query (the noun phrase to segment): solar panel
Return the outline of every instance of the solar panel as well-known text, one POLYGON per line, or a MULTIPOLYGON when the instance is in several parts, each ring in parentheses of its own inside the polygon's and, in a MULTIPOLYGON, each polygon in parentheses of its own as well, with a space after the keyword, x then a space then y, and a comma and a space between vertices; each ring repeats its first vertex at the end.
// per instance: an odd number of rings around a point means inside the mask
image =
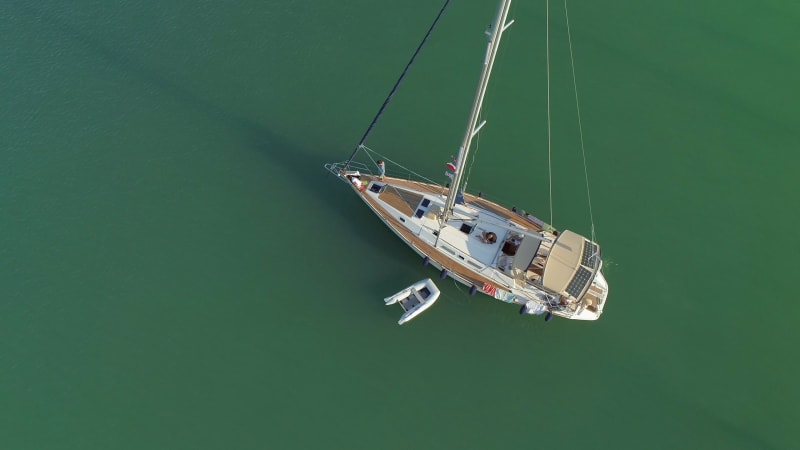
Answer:
POLYGON ((590 267, 595 267, 593 262, 595 254, 597 251, 597 245, 587 240, 584 240, 583 252, 582 256, 582 260, 581 264, 590 267))
POLYGON ((591 279, 592 275, 591 271, 583 267, 579 267, 579 268, 575 275, 570 282, 566 290, 570 295, 577 298, 591 279))

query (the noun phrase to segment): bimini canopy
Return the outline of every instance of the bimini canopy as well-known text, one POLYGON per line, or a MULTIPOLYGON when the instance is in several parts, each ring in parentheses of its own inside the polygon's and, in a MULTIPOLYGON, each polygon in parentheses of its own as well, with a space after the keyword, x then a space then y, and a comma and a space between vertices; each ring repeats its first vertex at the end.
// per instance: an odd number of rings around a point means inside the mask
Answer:
POLYGON ((599 263, 599 250, 596 244, 573 232, 566 230, 558 236, 552 247, 544 268, 543 281, 543 287, 558 293, 566 293, 575 298, 580 298, 593 278, 599 263))

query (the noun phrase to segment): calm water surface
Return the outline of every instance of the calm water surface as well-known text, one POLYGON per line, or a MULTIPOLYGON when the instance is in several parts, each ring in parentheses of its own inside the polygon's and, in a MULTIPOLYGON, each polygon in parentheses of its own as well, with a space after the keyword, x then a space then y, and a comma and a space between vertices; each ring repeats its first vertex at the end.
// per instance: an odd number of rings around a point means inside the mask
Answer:
MULTIPOLYGON (((441 5, 425 1, 282 1, 201 2, 8 0, 0 3, 0 352, 0 441, 4 449, 523 448, 660 448, 795 449, 799 408, 795 286, 797 195, 800 47, 797 1, 570 2, 569 9, 595 220, 612 291, 602 320, 592 323, 520 317, 514 308, 444 282, 442 299, 425 316, 402 328, 396 325, 400 310, 384 308, 380 299, 417 279, 434 275, 353 196, 322 169, 322 163, 347 157, 441 5)), ((469 188, 550 218, 547 180, 544 1, 517 3, 484 110, 486 119, 469 188)), ((432 177, 440 177, 463 132, 495 1, 454 2, 370 140, 368 145, 432 177)), ((562 2, 551 3, 554 225, 590 232, 562 2)))

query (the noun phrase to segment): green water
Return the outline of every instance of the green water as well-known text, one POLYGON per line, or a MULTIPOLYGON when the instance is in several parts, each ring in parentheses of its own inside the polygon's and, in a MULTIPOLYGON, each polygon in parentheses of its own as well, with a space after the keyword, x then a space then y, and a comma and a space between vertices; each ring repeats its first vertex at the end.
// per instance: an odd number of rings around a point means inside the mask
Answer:
MULTIPOLYGON (((800 3, 790 0, 723 2, 572 1, 569 8, 595 221, 611 292, 602 320, 592 323, 520 317, 514 308, 444 281, 440 302, 414 322, 398 328, 399 309, 383 307, 381 298, 418 279, 434 275, 347 190, 323 171, 322 164, 347 157, 441 5, 430 1, 153 2, 148 0, 63 2, 6 0, 0 4, 0 419, 1 449, 609 448, 796 449, 799 393, 795 293, 797 194, 800 49, 800 3)), ((469 189, 523 207, 550 221, 546 150, 545 3, 529 1, 514 5, 484 112, 489 122, 481 136, 469 189)), ((426 174, 440 177, 463 132, 495 1, 454 2, 367 144, 426 174)), ((590 232, 562 3, 551 4, 554 225, 590 232)))

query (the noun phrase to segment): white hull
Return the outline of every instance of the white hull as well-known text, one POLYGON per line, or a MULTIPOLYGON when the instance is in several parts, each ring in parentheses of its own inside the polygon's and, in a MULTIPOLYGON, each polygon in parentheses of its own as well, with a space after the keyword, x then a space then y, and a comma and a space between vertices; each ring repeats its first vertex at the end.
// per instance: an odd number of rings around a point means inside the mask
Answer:
MULTIPOLYGON (((554 315, 577 320, 594 320, 600 317, 608 291, 608 286, 600 270, 599 251, 597 246, 597 263, 590 271, 591 279, 581 279, 582 286, 572 282, 559 290, 547 289, 545 269, 550 261, 550 250, 560 237, 550 226, 527 214, 523 215, 469 194, 464 195, 468 204, 457 205, 455 220, 442 225, 437 218, 437 212, 444 204, 446 198, 440 186, 390 178, 382 182, 364 173, 361 177, 366 188, 361 190, 348 183, 361 198, 385 224, 427 263, 439 270, 442 275, 454 279, 470 288, 471 293, 480 292, 507 303, 523 305, 531 301, 541 304, 554 315), (506 254, 509 239, 520 233, 524 236, 514 255, 506 254), (495 233, 498 238, 495 243, 483 243, 478 236, 487 232, 495 233), (467 233, 463 231, 464 224, 470 224, 471 230, 467 233)), ((578 235, 565 230, 561 235, 589 242, 578 235)), ((587 271, 578 264, 571 272, 587 271)), ((334 174, 338 170, 335 164, 327 166, 334 174)), ((555 268, 563 261, 552 261, 555 268)), ((573 274, 568 273, 567 278, 571 281, 573 274)))

